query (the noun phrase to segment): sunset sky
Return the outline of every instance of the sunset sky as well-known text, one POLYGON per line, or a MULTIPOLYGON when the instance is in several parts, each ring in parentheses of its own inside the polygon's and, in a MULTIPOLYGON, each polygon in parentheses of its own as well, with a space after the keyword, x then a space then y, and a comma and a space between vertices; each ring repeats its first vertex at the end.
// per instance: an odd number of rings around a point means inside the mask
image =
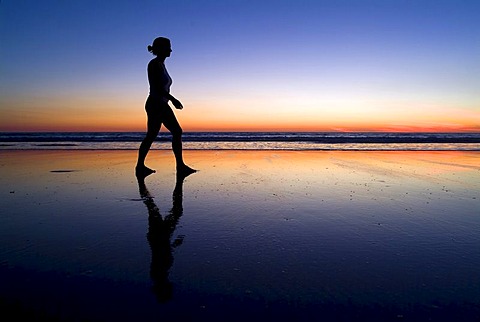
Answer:
POLYGON ((480 1, 406 0, 227 1, 132 1, 53 1, 1 0, 0 5, 0 131, 145 131, 144 103, 149 91, 145 67, 153 56, 145 49, 158 35, 171 38, 173 54, 165 63, 173 80, 171 91, 186 107, 176 114, 185 131, 463 131, 480 132, 480 1))

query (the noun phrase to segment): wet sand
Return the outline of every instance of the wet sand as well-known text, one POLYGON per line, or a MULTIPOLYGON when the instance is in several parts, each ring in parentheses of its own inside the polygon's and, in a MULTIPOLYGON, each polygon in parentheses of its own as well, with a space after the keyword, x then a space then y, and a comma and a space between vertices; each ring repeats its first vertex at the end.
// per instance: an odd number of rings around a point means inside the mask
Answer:
POLYGON ((477 321, 480 314, 480 152, 204 151, 185 151, 185 158, 190 166, 201 170, 182 181, 176 179, 171 151, 152 151, 146 164, 158 171, 139 183, 134 176, 135 151, 0 151, 0 307, 3 316, 14 313, 16 317, 66 320, 147 321, 169 320, 242 321, 248 319, 277 321, 348 320, 386 321, 391 320, 477 321))

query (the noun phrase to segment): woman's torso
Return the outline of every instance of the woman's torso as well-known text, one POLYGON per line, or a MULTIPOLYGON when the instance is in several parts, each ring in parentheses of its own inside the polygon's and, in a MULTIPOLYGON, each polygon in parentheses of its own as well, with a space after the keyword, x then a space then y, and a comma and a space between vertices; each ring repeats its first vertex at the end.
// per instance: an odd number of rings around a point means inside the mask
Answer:
POLYGON ((168 103, 168 99, 164 94, 170 92, 170 87, 172 83, 172 80, 167 71, 163 62, 155 58, 150 61, 147 68, 148 74, 148 78, 150 86, 150 96, 160 99, 165 103, 168 103))

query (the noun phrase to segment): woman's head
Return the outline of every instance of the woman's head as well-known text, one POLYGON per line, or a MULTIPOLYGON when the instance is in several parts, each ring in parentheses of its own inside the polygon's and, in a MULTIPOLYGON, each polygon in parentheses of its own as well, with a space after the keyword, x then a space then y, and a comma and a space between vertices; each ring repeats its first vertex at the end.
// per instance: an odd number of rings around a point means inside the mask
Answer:
POLYGON ((157 56, 169 57, 172 50, 171 49, 171 43, 169 39, 164 37, 159 37, 154 40, 152 45, 148 45, 147 47, 148 51, 157 56))

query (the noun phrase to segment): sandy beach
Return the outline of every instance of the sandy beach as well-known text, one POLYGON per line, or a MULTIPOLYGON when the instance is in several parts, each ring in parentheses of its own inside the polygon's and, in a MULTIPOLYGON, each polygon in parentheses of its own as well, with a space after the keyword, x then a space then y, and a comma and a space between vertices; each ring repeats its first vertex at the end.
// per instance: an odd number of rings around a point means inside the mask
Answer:
POLYGON ((173 154, 169 151, 151 151, 146 164, 158 171, 139 183, 133 174, 137 151, 44 151, 0 151, 0 306, 4 318, 8 314, 26 318, 68 321, 243 321, 247 320, 280 321, 386 321, 390 320, 417 321, 479 321, 480 311, 480 152, 445 152, 273 151, 184 151, 187 163, 200 171, 182 180, 176 180, 173 154))

